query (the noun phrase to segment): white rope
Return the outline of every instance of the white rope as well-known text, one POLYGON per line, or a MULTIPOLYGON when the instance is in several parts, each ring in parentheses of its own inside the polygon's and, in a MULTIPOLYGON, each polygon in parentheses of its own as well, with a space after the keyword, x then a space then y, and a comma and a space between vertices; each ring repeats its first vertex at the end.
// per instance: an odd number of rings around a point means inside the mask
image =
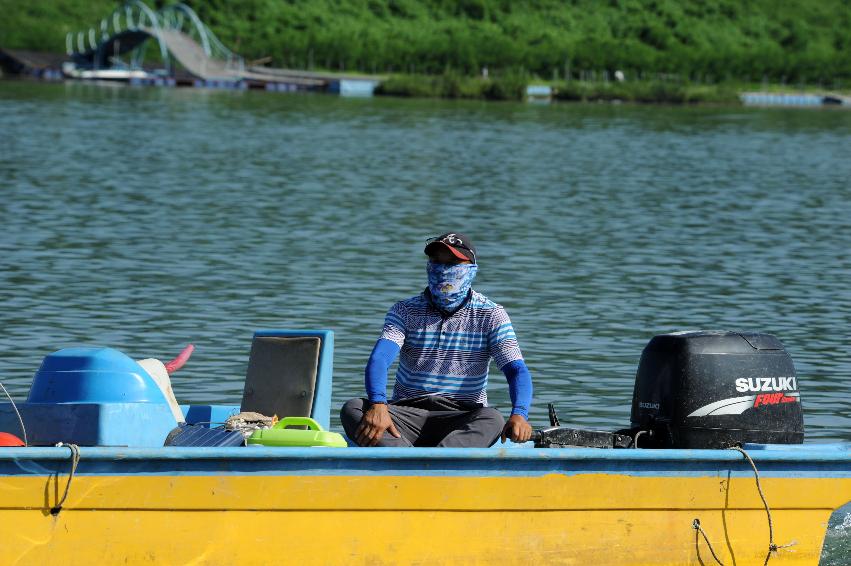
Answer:
MULTIPOLYGON (((80 459, 79 446, 75 444, 64 444, 61 442, 56 445, 57 447, 66 446, 71 450, 71 469, 64 493, 60 501, 50 511, 52 515, 57 515, 60 511, 68 495, 70 486, 77 468, 80 459)), ((58 473, 57 475, 57 482, 58 480, 58 473)))
POLYGON ((772 555, 776 554, 779 548, 785 548, 796 544, 794 541, 785 545, 779 546, 774 542, 772 515, 768 504, 761 486, 759 472, 754 462, 747 452, 741 446, 734 446, 730 448, 737 451, 745 457, 750 464, 754 472, 757 489, 764 505, 768 519, 769 533, 769 540, 768 551, 763 566, 767 565, 772 555))
MULTIPOLYGON (((768 551, 764 561, 763 566, 767 565, 772 555, 776 554, 779 548, 791 547, 795 542, 780 546, 774 542, 773 521, 770 508, 761 485, 759 472, 753 460, 747 452, 740 446, 733 446, 729 448, 735 450, 741 453, 749 463, 753 470, 758 492, 766 511, 768 521, 769 533, 769 538, 768 551)), ((716 555, 712 546, 706 534, 702 528, 699 519, 695 518, 693 522, 692 527, 702 535, 715 561, 721 566, 723 565, 716 555)))
POLYGON ((0 381, 0 386, 8 398, 17 416, 23 433, 23 437, 24 445, 28 446, 27 436, 26 431, 23 420, 19 411, 14 401, 6 389, 0 381))
POLYGON ((723 566, 723 562, 718 558, 705 532, 702 528, 700 524, 700 520, 696 517, 693 521, 692 527, 702 535, 710 551, 712 556, 719 565, 719 566, 723 566))
POLYGON ((733 446, 731 449, 738 451, 747 459, 754 471, 757 489, 766 511, 768 519, 769 535, 769 545, 767 554, 763 566, 767 564, 773 552, 776 552, 777 548, 773 536, 773 523, 770 509, 761 486, 759 473, 752 459, 746 451, 739 446, 733 446))

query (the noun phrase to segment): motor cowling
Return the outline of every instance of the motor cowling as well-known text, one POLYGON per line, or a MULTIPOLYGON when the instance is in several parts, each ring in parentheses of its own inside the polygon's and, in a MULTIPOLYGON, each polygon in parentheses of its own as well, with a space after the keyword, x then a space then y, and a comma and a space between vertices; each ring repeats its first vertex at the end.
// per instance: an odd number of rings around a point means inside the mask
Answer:
POLYGON ((642 431, 636 441, 639 447, 723 448, 744 442, 794 444, 803 442, 804 432, 802 406, 793 362, 780 341, 772 335, 759 333, 715 331, 673 333, 655 336, 643 350, 636 376, 631 415, 633 431, 642 431))

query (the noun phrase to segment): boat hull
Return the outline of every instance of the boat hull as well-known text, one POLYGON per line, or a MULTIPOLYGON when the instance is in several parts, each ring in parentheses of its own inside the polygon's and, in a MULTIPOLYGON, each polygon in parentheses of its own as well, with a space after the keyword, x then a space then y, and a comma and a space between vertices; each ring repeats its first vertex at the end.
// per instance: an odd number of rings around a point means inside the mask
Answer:
MULTIPOLYGON (((8 563, 39 564, 61 557, 69 564, 129 562, 217 564, 240 561, 310 564, 526 564, 689 564, 714 563, 708 545, 691 525, 697 519, 723 563, 762 563, 769 544, 768 520, 751 467, 738 452, 719 450, 670 450, 666 451, 567 449, 554 450, 181 448, 159 449, 84 448, 61 511, 50 513, 64 492, 71 466, 68 448, 9 448, 0 453, 0 530, 8 563)), ((847 448, 832 450, 752 450, 771 512, 778 563, 817 564, 831 511, 851 500, 851 462, 847 448)))

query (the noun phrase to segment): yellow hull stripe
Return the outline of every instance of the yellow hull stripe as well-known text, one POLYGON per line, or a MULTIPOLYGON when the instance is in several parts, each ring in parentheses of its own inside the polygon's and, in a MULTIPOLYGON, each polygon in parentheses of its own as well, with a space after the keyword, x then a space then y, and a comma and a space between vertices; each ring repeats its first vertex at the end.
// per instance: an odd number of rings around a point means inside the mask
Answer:
MULTIPOLYGON (((48 513, 63 491, 68 477, 0 477, 0 535, 3 563, 37 564, 54 562, 58 556, 66 564, 90 564, 98 562, 217 564, 233 563, 334 564, 686 564, 714 563, 706 545, 690 525, 698 517, 720 559, 728 564, 762 563, 768 544, 767 518, 752 478, 702 477, 636 477, 605 474, 553 475, 538 477, 336 476, 76 476, 63 509, 57 517, 48 513)), ((817 564, 828 518, 833 510, 851 499, 851 479, 767 478, 761 480, 771 508, 777 544, 790 544, 774 559, 779 564, 817 564)))

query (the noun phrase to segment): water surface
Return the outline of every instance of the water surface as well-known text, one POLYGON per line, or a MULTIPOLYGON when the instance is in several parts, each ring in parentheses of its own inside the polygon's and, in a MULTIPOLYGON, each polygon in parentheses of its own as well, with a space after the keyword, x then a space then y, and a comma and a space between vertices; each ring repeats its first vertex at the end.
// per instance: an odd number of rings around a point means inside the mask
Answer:
MULTIPOLYGON (((627 425, 635 370, 642 348, 654 334, 685 329, 744 329, 770 332, 780 337, 795 360, 804 401, 808 440, 851 440, 849 324, 851 320, 851 198, 851 112, 820 110, 515 104, 377 99, 357 100, 320 96, 7 82, 0 82, 0 377, 15 395, 23 399, 34 371, 45 354, 68 345, 109 345, 136 357, 169 358, 191 341, 198 350, 173 384, 181 402, 239 402, 252 331, 259 328, 330 328, 336 332, 334 403, 362 394, 363 366, 391 304, 419 292, 425 284, 424 240, 451 228, 476 238, 481 266, 475 287, 508 308, 536 385, 532 423, 545 424, 547 402, 556 402, 565 423, 606 428, 627 425)), ((491 402, 507 409, 507 389, 499 372, 492 368, 491 402)))

